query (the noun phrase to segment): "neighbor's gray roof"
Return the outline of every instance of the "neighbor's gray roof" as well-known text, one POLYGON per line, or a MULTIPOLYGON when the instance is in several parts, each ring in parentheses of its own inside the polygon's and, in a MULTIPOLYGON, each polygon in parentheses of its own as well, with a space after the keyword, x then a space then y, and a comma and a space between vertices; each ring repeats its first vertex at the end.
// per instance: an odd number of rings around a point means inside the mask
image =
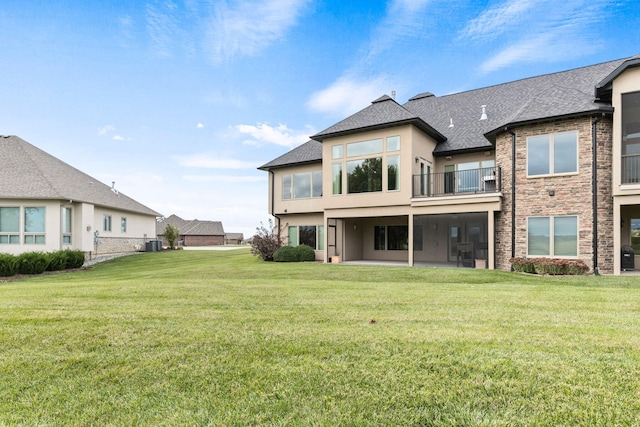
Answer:
POLYGON ((371 103, 368 107, 343 120, 319 133, 311 137, 319 142, 330 137, 352 134, 363 131, 372 130, 411 123, 424 131, 431 136, 437 141, 442 141, 445 139, 443 135, 414 113, 400 105, 391 97, 384 95, 371 103))
POLYGON ((295 164, 313 163, 322 161, 322 145, 319 141, 311 140, 295 148, 281 156, 259 167, 260 170, 268 170, 295 164))
POLYGON ((193 220, 184 226, 184 230, 180 230, 182 235, 195 235, 224 236, 225 234, 221 221, 207 221, 193 220))
POLYGON ((202 236, 207 235, 220 236, 224 236, 225 234, 222 223, 219 221, 185 220, 174 214, 170 216, 160 220, 156 224, 156 231, 157 235, 163 235, 165 230, 168 225, 172 225, 178 229, 180 235, 197 235, 202 236))
POLYGON ((156 224, 156 235, 163 235, 165 230, 168 225, 171 225, 175 227, 179 230, 186 224, 190 221, 185 220, 174 214, 173 214, 168 217, 164 218, 158 220, 156 224))
POLYGON ((0 198, 7 199, 36 199, 69 200, 88 203, 100 206, 149 215, 160 216, 157 212, 119 192, 112 191, 111 187, 67 164, 16 136, 0 136, 0 198))

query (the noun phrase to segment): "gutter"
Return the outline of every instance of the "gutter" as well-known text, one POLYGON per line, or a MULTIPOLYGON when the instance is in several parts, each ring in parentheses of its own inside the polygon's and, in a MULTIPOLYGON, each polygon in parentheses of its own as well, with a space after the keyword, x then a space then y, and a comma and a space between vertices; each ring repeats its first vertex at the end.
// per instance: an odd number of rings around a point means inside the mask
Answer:
POLYGON ((593 269, 595 275, 600 275, 598 263, 598 216, 597 185, 598 181, 597 166, 597 124, 606 117, 604 111, 601 116, 592 122, 592 213, 593 235, 592 247, 593 257, 593 269))
MULTIPOLYGON (((516 225, 515 223, 516 219, 516 134, 507 127, 505 127, 504 131, 509 133, 512 137, 512 159, 511 182, 511 195, 512 199, 511 214, 511 257, 514 258, 515 256, 515 239, 516 225)), ((511 270, 513 272, 513 266, 511 270)))
POLYGON ((271 207, 270 214, 277 220, 275 225, 277 232, 277 236, 279 244, 281 240, 280 230, 281 230, 280 224, 281 226, 281 220, 279 216, 275 215, 275 174, 271 168, 268 171, 271 177, 271 207))

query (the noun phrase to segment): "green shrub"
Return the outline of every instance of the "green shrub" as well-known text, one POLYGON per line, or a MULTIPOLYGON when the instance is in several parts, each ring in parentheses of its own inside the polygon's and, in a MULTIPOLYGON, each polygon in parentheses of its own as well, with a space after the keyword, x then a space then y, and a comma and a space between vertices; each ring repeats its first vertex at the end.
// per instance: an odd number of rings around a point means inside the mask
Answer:
POLYGON ((19 255, 17 261, 18 268, 17 271, 20 274, 40 274, 46 271, 49 261, 49 256, 42 252, 26 252, 19 255))
POLYGON ((49 271, 58 271, 66 269, 67 261, 67 255, 66 251, 58 251, 54 252, 48 253, 46 255, 48 258, 48 264, 46 270, 49 271))
POLYGON ((314 249, 307 245, 302 244, 295 247, 295 248, 297 255, 297 260, 302 262, 311 261, 315 261, 315 253, 314 249))
POLYGON ((18 265, 17 262, 17 257, 13 255, 9 254, 4 254, 0 253, 0 276, 5 277, 13 276, 17 273, 17 269, 18 265))
POLYGON ((66 249, 68 250, 62 251, 66 253, 66 264, 65 268, 67 269, 80 268, 85 262, 85 255, 83 251, 77 250, 72 250, 66 249))
POLYGON ((517 257, 510 260, 512 266, 514 271, 536 274, 557 275, 580 275, 585 274, 589 271, 589 267, 581 260, 560 259, 548 258, 527 258, 517 257))
POLYGON ((532 259, 525 258, 519 257, 511 258, 510 260, 512 267, 515 272, 531 273, 535 273, 535 267, 532 259))
POLYGON ((298 253, 296 247, 290 246, 282 246, 275 251, 273 255, 273 261, 278 262, 298 262, 298 253))

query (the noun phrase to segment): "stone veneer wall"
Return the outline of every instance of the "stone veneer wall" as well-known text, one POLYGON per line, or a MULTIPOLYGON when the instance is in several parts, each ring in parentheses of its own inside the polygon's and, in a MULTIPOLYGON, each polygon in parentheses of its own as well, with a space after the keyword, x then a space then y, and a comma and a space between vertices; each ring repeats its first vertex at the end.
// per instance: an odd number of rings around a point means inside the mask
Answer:
MULTIPOLYGON (((525 257, 527 252, 527 218, 531 216, 551 216, 578 215, 578 257, 593 269, 592 155, 592 119, 587 117, 556 121, 520 127, 512 131, 516 133, 516 198, 515 257, 525 257), (526 139, 531 136, 563 132, 578 131, 578 173, 573 175, 551 176, 535 178, 527 178, 526 139), (552 197, 550 191, 555 193, 552 197)), ((612 146, 611 119, 604 119, 598 125, 598 197, 599 265, 601 273, 611 273, 613 269, 612 263, 613 253, 611 179, 611 150, 612 146)), ((502 167, 503 210, 496 217, 496 269, 510 270, 511 246, 511 210, 512 206, 511 191, 512 172, 511 168, 512 136, 508 133, 503 133, 498 136, 496 143, 496 164, 502 167)))
POLYGON ((129 252, 144 251, 146 242, 151 239, 137 238, 102 237, 98 237, 97 251, 94 245, 94 255, 129 252), (136 248, 138 245, 139 249, 136 248))

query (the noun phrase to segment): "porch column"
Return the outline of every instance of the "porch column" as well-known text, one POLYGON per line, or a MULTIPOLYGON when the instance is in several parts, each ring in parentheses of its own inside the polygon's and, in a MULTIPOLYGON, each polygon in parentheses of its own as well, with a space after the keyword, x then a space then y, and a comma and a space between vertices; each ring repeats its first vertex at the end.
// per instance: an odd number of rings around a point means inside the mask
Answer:
POLYGON ((488 269, 492 270, 495 269, 495 212, 493 211, 487 211, 488 222, 487 220, 488 226, 487 234, 488 246, 488 253, 487 255, 488 269))
POLYGON ((621 271, 620 265, 621 261, 621 256, 620 252, 621 244, 621 208, 620 197, 614 197, 613 210, 613 275, 620 275, 621 271))
POLYGON ((414 245, 413 238, 414 218, 412 213, 409 213, 408 218, 408 265, 410 266, 414 266, 414 262, 413 243, 414 245))

